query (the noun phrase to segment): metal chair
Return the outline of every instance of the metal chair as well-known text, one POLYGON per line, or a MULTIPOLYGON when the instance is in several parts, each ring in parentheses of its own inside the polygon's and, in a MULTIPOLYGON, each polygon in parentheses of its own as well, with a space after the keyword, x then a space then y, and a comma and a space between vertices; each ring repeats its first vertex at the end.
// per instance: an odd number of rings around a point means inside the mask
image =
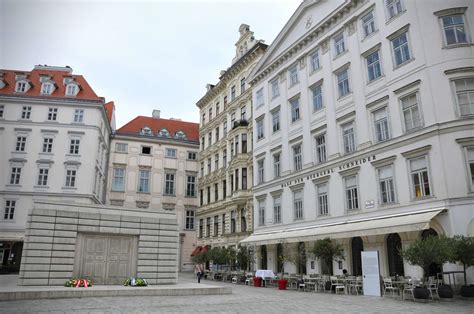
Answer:
POLYGON ((399 291, 399 288, 394 286, 391 278, 384 278, 383 282, 384 284, 384 292, 383 297, 385 297, 387 293, 387 291, 391 292, 393 298, 395 296, 395 292, 396 290, 398 295, 399 291))

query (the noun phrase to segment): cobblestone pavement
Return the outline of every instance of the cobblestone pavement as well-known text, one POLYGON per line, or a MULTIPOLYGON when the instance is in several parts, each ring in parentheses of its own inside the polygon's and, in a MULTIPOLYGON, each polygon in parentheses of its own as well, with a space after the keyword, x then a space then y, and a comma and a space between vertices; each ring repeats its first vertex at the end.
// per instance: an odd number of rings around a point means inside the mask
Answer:
MULTIPOLYGON (((210 283, 214 285, 231 285, 234 291, 231 295, 184 297, 120 297, 43 300, 0 302, 0 313, 145 313, 286 313, 329 313, 333 312, 384 313, 474 313, 474 300, 456 299, 452 301, 432 301, 425 303, 415 303, 411 301, 394 300, 390 298, 370 297, 294 291, 280 291, 275 288, 257 288, 241 285, 203 280, 202 284, 210 283)), ((180 282, 193 282, 194 278, 193 274, 180 274, 180 282)))

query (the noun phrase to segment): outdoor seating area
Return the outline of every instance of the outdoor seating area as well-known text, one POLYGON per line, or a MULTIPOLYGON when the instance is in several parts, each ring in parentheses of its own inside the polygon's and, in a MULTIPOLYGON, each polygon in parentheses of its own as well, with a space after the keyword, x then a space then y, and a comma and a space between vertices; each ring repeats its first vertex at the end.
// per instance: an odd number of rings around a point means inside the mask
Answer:
POLYGON ((403 300, 413 300, 415 303, 417 299, 425 299, 434 300, 435 298, 440 299, 438 292, 438 287, 443 284, 443 279, 437 279, 433 276, 428 278, 428 280, 424 282, 422 280, 415 278, 399 276, 394 277, 389 277, 383 278, 383 287, 382 296, 385 297, 397 298, 403 300), (427 297, 416 297, 415 288, 426 288, 427 297))

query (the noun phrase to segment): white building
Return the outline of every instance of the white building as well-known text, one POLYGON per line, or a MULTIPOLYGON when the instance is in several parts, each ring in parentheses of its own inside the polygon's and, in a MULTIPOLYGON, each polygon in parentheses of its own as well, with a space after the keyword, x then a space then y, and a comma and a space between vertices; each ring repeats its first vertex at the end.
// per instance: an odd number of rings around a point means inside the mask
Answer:
POLYGON ((103 203, 109 145, 109 136, 112 131, 110 120, 114 123, 113 103, 104 104, 104 99, 96 95, 83 76, 73 74, 70 67, 37 66, 31 71, 0 70, 0 142, 2 146, 0 153, 0 202, 2 210, 0 220, 0 269, 17 271, 20 265, 22 247, 28 211, 33 208, 33 200, 43 200, 92 204, 103 203))
POLYGON ((107 204, 119 206, 126 208, 138 208, 141 212, 147 209, 151 212, 162 210, 176 212, 180 237, 178 270, 183 271, 192 271, 194 266, 191 262, 191 254, 196 244, 195 218, 198 203, 197 192, 197 175, 198 169, 197 156, 199 148, 199 124, 182 121, 178 119, 166 119, 160 118, 160 110, 154 110, 152 117, 138 116, 117 130, 112 139, 109 166, 109 177, 107 191, 107 204))
MULTIPOLYGON (((327 266, 334 266, 335 273, 341 274, 344 267, 357 276, 361 272, 361 250, 375 250, 379 252, 382 276, 401 274, 421 277, 421 269, 410 265, 401 259, 397 248, 407 246, 417 238, 434 233, 451 235, 460 234, 474 236, 474 18, 472 1, 463 0, 443 1, 402 0, 366 1, 324 1, 308 0, 301 4, 269 48, 252 73, 254 133, 254 234, 242 242, 256 245, 260 268, 278 269, 276 258, 282 239, 305 252, 296 264, 285 267, 285 271, 300 273, 327 273, 327 266), (308 254, 315 240, 329 236, 344 245, 346 259, 341 265, 322 265, 308 254)), ((454 269, 455 265, 447 265, 444 271, 454 269)), ((434 265, 433 274, 441 270, 434 265)))

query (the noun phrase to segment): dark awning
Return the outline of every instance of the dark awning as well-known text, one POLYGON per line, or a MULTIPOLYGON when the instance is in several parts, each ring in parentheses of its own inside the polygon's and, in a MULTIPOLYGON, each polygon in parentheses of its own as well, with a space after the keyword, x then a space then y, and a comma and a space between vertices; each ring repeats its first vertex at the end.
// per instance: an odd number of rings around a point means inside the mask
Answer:
POLYGON ((194 256, 198 254, 198 252, 199 254, 202 248, 202 246, 197 246, 191 254, 191 256, 194 256))

